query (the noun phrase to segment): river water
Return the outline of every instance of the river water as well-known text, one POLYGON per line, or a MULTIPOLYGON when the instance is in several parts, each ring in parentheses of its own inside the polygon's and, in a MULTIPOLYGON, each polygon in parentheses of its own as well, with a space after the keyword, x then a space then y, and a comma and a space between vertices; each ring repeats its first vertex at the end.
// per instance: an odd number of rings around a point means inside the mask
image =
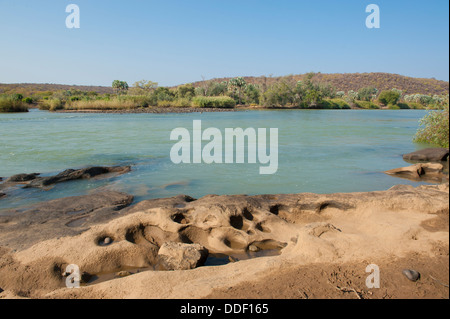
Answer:
POLYGON ((95 165, 132 165, 132 171, 125 175, 103 180, 83 180, 57 184, 52 190, 26 189, 8 189, 6 197, 0 200, 0 209, 15 207, 49 199, 86 194, 101 189, 111 189, 133 194, 137 201, 144 199, 174 196, 180 194, 186 194, 196 198, 209 194, 266 194, 310 192, 325 193, 384 190, 396 184, 421 184, 384 175, 383 171, 408 165, 402 160, 402 155, 424 147, 411 141, 418 128, 418 122, 427 112, 422 110, 270 110, 217 113, 213 112, 178 114, 106 114, 60 113, 32 110, 28 113, 0 114, 0 176, 5 178, 14 174, 39 172, 45 175, 51 175, 68 168, 78 168, 95 165), (171 130, 182 126, 192 132, 193 120, 202 120, 202 128, 214 127, 224 132, 225 128, 278 128, 278 171, 271 175, 259 175, 259 168, 263 164, 174 164, 170 157, 170 150, 176 142, 170 140, 171 130))

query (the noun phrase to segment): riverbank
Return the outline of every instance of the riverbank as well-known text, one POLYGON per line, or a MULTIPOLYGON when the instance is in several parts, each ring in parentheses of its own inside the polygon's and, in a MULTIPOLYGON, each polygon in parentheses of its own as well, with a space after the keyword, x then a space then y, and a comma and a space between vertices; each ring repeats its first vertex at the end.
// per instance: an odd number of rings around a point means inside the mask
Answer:
POLYGON ((0 217, 0 278, 1 298, 29 297, 36 298, 333 298, 448 298, 449 206, 449 187, 447 183, 442 185, 413 186, 397 186, 385 191, 356 193, 269 195, 247 196, 243 195, 221 196, 210 195, 197 199, 187 196, 180 196, 164 199, 145 200, 133 205, 125 193, 99 193, 86 197, 59 199, 24 212, 0 217), (197 243, 209 251, 209 264, 188 270, 156 271, 160 258, 159 251, 164 242, 197 243), (65 288, 65 270, 68 264, 77 264, 87 283, 79 289, 65 288), (374 263, 380 267, 380 288, 369 288, 365 285, 366 267, 374 263), (402 273, 402 269, 415 269, 421 276, 417 282, 410 281, 402 273), (109 274, 108 281, 91 282, 92 278, 103 278, 109 274), (40 217, 33 222, 26 217, 28 213, 40 217), (230 257, 217 263, 219 254, 230 257), (40 241, 32 234, 40 234, 40 241))

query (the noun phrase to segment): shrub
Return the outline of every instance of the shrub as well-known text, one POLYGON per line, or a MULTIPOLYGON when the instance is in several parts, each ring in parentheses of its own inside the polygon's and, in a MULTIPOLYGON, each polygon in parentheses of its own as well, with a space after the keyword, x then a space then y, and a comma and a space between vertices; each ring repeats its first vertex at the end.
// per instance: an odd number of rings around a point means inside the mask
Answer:
POLYGON ((51 98, 49 99, 44 101, 40 104, 39 109, 44 110, 56 111, 57 110, 63 109, 63 101, 57 98, 51 98))
POLYGON ((379 96, 378 101, 387 106, 390 105, 396 105, 400 97, 400 93, 397 91, 390 90, 388 91, 382 91, 379 96))
POLYGON ((357 107, 365 109, 379 109, 380 107, 374 103, 373 102, 365 101, 354 101, 354 103, 357 107))
POLYGON ((332 99, 329 101, 338 107, 335 108, 344 109, 351 109, 350 105, 344 100, 342 99, 336 98, 337 99, 332 99))
POLYGON ((20 100, 15 96, 0 96, 0 112, 28 112, 28 108, 24 102, 22 100, 23 96, 20 100))
POLYGON ((371 101, 374 95, 375 97, 378 92, 379 91, 375 88, 370 86, 369 87, 361 88, 358 92, 358 99, 362 101, 371 101))
POLYGON ((429 144, 441 147, 449 147, 449 107, 450 106, 446 105, 443 110, 432 111, 420 120, 420 125, 425 127, 419 129, 414 138, 415 143, 416 142, 429 144))
POLYGON ((33 99, 29 97, 22 99, 23 102, 27 104, 32 104, 33 103, 33 99))
POLYGON ((217 108, 231 108, 235 107, 236 103, 235 100, 230 97, 225 96, 213 97, 206 97, 200 96, 193 99, 193 105, 198 107, 217 108))

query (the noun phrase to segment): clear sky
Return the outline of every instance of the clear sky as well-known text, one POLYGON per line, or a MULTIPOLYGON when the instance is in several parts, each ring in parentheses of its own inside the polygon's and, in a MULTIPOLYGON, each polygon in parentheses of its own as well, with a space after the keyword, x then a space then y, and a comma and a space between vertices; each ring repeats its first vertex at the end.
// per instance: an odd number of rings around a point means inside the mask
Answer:
POLYGON ((218 77, 299 74, 312 71, 325 73, 386 72, 411 76, 449 80, 449 4, 447 0, 368 0, 309 0, 226 0, 147 0, 110 1, 104 0, 0 0, 0 83, 54 83, 76 85, 110 85, 114 79, 124 80, 130 84, 142 79, 155 81, 162 85, 173 85, 218 77), (381 28, 369 30, 365 24, 366 16, 365 7, 371 3, 378 4, 381 12, 381 28), (80 29, 66 29, 66 6, 73 3, 80 7, 80 29))

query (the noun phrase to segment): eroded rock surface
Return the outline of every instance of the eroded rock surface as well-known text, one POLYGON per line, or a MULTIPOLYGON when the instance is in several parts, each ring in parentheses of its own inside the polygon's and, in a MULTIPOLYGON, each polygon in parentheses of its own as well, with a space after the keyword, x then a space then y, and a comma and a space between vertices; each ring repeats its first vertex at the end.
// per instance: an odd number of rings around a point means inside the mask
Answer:
MULTIPOLYGON (((364 265, 386 256, 401 256, 407 253, 429 254, 436 243, 448 247, 448 216, 448 194, 448 184, 415 187, 409 186, 397 186, 385 191, 358 193, 314 194, 310 193, 248 196, 243 195, 223 196, 209 195, 196 200, 188 196, 144 201, 109 215, 100 223, 90 225, 89 229, 78 228, 75 234, 68 233, 69 226, 54 219, 37 219, 28 226, 26 221, 33 218, 31 210, 26 219, 1 219, 0 246, 9 246, 0 250, 0 287, 12 294, 30 297, 70 298, 183 298, 187 296, 198 298, 208 295, 214 288, 227 287, 255 279, 289 265, 324 263, 360 262, 364 265), (61 272, 67 264, 77 264, 81 271, 93 275, 116 272, 128 268, 150 268, 159 262, 158 252, 170 242, 180 246, 185 244, 202 246, 211 253, 228 255, 261 249, 281 249, 282 255, 239 261, 218 267, 201 267, 191 270, 173 272, 149 271, 75 290, 65 289, 61 272), (30 225, 31 231, 22 240, 22 244, 15 252, 10 249, 30 225), (32 236, 42 231, 47 235, 37 241, 32 236), (433 220, 445 225, 435 226, 433 220)), ((69 211, 48 207, 48 215, 61 217, 69 211)))

